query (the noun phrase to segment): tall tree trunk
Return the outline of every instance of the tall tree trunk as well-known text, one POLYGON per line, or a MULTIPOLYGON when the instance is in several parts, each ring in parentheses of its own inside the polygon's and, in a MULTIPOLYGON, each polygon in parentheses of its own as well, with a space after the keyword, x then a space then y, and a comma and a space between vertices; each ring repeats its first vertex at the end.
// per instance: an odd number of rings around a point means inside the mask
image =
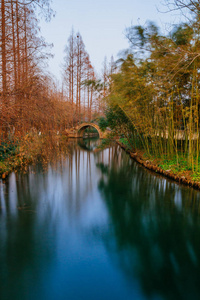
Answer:
POLYGON ((76 68, 77 66, 76 70, 77 68, 76 81, 76 86, 77 84, 76 89, 77 87, 76 94, 76 111, 78 118, 78 122, 80 118, 79 111, 80 110, 79 103, 79 74, 80 76, 79 71, 79 36, 77 36, 77 40, 78 38, 77 43, 77 64, 76 68))
POLYGON ((20 50, 20 44, 19 27, 19 20, 20 18, 19 13, 19 9, 18 0, 16 0, 16 19, 17 35, 17 62, 18 62, 17 66, 17 70, 18 84, 17 84, 19 89, 21 81, 21 67, 20 50))
POLYGON ((28 74, 28 59, 27 42, 27 9, 24 4, 24 63, 23 61, 24 65, 24 82, 25 86, 27 86, 28 74))
POLYGON ((7 87, 7 68, 6 51, 6 31, 5 10, 5 1, 3 0, 1 2, 1 38, 2 62, 2 80, 3 98, 6 103, 7 87))
POLYGON ((17 68, 16 55, 16 51, 15 34, 15 26, 14 13, 13 0, 11 0, 11 6, 12 22, 12 44, 13 58, 14 74, 14 88, 15 92, 17 88, 17 68))

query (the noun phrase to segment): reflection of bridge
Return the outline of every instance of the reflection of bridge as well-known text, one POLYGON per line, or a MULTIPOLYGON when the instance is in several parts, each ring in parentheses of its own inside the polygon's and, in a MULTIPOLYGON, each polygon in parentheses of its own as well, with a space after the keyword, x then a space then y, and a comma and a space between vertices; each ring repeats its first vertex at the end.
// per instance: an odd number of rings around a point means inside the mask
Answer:
POLYGON ((99 135, 100 140, 101 139, 106 137, 108 132, 107 131, 103 132, 100 129, 98 125, 94 123, 89 123, 83 123, 73 128, 69 129, 66 130, 66 135, 67 133, 68 137, 75 138, 82 138, 84 134, 84 132, 88 127, 92 127, 96 129, 99 135))

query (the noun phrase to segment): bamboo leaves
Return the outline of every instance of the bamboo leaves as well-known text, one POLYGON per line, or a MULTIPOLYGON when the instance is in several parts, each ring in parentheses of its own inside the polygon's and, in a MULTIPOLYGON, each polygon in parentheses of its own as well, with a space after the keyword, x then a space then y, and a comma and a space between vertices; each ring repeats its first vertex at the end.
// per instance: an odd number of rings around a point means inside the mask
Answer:
POLYGON ((112 75, 111 93, 107 98, 107 102, 110 107, 119 106, 133 126, 135 137, 139 139, 144 150, 151 155, 162 158, 176 157, 176 163, 178 167, 181 157, 186 157, 188 165, 193 171, 198 168, 199 152, 199 123, 200 117, 199 113, 200 107, 199 98, 200 78, 200 74, 199 70, 200 66, 199 54, 200 48, 199 21, 197 17, 192 23, 187 22, 174 27, 171 33, 166 36, 161 36, 157 27, 150 23, 146 29, 139 26, 132 27, 127 30, 127 36, 130 42, 134 54, 128 54, 126 59, 122 61, 121 67, 118 73, 112 75), (144 50, 149 52, 144 55, 144 50))

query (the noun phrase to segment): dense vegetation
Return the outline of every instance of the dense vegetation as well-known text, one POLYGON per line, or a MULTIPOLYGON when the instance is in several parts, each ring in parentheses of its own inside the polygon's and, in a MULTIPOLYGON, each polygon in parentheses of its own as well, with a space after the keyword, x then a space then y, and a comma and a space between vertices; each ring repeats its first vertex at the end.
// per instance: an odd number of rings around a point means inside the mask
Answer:
POLYGON ((51 45, 48 45, 39 34, 40 29, 38 25, 38 20, 37 16, 42 14, 46 19, 50 19, 53 13, 50 8, 50 0, 18 1, 2 0, 1 5, 0 32, 1 30, 0 41, 1 45, 0 52, 0 75, 0 111, 1 115, 0 122, 0 136, 2 140, 10 136, 23 136, 33 128, 38 131, 57 130, 65 126, 67 115, 68 105, 64 102, 51 77, 44 69, 48 58, 51 56, 50 51, 51 45))
POLYGON ((91 63, 80 33, 74 34, 73 30, 66 47, 63 68, 63 83, 61 89, 46 68, 48 64, 48 59, 52 57, 51 50, 52 45, 48 45, 40 35, 39 18, 43 17, 48 21, 55 15, 50 6, 51 0, 34 0, 30 1, 8 0, 0 0, 0 7, 0 117, 0 174, 5 173, 25 161, 29 162, 34 157, 42 153, 42 148, 39 144, 46 148, 46 144, 53 145, 58 142, 58 135, 65 133, 65 129, 76 125, 80 122, 86 120, 90 120, 102 110, 99 104, 101 85, 98 81, 91 63), (25 152, 24 145, 28 146, 25 152))
POLYGON ((180 1, 178 0, 173 2, 173 9, 181 11, 184 15, 186 21, 174 27, 170 33, 166 35, 161 35, 159 28, 153 23, 149 22, 146 27, 138 26, 132 26, 126 30, 126 34, 131 46, 129 53, 121 62, 120 66, 115 73, 111 75, 110 93, 107 98, 107 102, 108 108, 106 113, 107 118, 99 122, 103 127, 108 126, 115 129, 119 135, 123 134, 130 146, 135 149, 141 149, 150 157, 158 158, 163 167, 170 168, 175 165, 179 170, 183 167, 198 172, 199 170, 199 156, 200 142, 199 138, 200 106, 199 98, 200 76, 199 70, 200 64, 199 54, 200 50, 200 26, 199 11, 200 13, 199 1, 180 1))

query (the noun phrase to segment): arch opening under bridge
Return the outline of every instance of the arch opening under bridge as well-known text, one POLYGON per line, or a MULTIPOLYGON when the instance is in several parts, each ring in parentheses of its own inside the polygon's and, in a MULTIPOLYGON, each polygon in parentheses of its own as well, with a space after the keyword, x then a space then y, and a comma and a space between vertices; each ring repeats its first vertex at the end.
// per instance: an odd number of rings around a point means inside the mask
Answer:
POLYGON ((103 134, 98 125, 94 123, 84 123, 80 124, 77 128, 77 137, 78 137, 82 138, 84 135, 84 133, 86 129, 91 127, 96 129, 97 132, 99 136, 99 138, 103 138, 103 134))
POLYGON ((98 125, 94 123, 89 123, 83 123, 75 127, 70 129, 66 129, 66 133, 69 138, 83 138, 85 130, 90 127, 92 127, 96 129, 98 133, 100 139, 106 138, 108 133, 109 133, 109 130, 107 130, 104 132, 101 131, 98 125))

